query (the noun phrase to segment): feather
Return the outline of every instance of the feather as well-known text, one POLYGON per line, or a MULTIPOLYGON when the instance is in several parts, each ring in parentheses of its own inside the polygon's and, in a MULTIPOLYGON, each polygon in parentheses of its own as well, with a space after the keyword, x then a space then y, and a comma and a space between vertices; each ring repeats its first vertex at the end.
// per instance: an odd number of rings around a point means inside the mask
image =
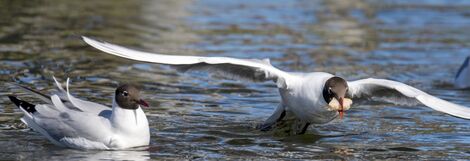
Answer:
POLYGON ((449 102, 428 94, 420 90, 413 87, 400 82, 382 79, 377 79, 370 78, 354 81, 349 82, 349 96, 355 99, 362 98, 374 99, 378 101, 382 101, 390 103, 398 104, 402 104, 402 102, 418 102, 437 111, 443 112, 453 116, 462 118, 466 119, 470 119, 470 108, 449 102), (379 96, 383 99, 375 99, 375 97, 379 96), (389 98, 385 97, 384 96, 389 96, 389 98))
POLYGON ((270 64, 268 59, 261 60, 253 59, 241 59, 225 57, 212 57, 192 56, 170 55, 166 55, 139 51, 112 44, 110 43, 97 41, 83 36, 84 41, 95 48, 109 54, 133 60, 161 64, 172 65, 179 71, 192 71, 196 70, 201 71, 206 71, 227 76, 232 79, 239 79, 259 82, 260 81, 274 81, 279 88, 287 88, 290 81, 286 79, 291 76, 289 74, 274 67, 270 64))

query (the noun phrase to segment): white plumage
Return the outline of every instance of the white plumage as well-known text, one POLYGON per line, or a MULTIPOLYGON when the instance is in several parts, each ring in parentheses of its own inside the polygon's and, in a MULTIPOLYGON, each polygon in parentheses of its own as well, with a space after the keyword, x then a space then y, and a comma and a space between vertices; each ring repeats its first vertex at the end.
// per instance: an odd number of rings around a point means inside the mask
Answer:
MULTIPOLYGON (((231 76, 233 78, 249 79, 255 81, 262 81, 273 80, 278 86, 282 100, 272 116, 267 119, 261 128, 268 128, 280 120, 287 114, 292 114, 297 118, 306 123, 306 127, 311 123, 327 123, 337 116, 338 112, 330 109, 322 94, 326 81, 335 76, 334 75, 322 72, 306 73, 294 73, 282 71, 272 66, 268 60, 241 59, 222 57, 181 56, 179 55, 167 55, 138 51, 105 42, 97 41, 83 36, 83 40, 90 45, 100 50, 113 55, 139 61, 154 63, 171 65, 184 71, 191 70, 221 71, 222 74, 231 76)), ((355 81, 348 81, 349 89, 347 94, 354 101, 360 99, 364 99, 406 105, 413 105, 417 103, 421 103, 435 110, 461 118, 470 119, 470 108, 455 104, 435 97, 415 88, 399 82, 389 80, 369 78, 355 81)))
POLYGON ((68 86, 68 78, 67 81, 66 90, 64 90, 58 81, 54 78, 56 84, 59 90, 57 94, 50 96, 45 95, 26 87, 20 86, 26 91, 34 94, 39 98, 45 101, 47 104, 32 105, 24 101, 19 100, 12 96, 9 98, 25 113, 21 119, 27 126, 40 133, 56 145, 66 147, 80 149, 98 149, 109 150, 129 148, 132 147, 145 146, 149 144, 150 136, 148 122, 144 112, 141 108, 133 110, 120 108, 114 98, 112 108, 96 103, 79 99, 74 97, 69 93, 68 86))
POLYGON ((420 90, 400 82, 382 79, 376 79, 370 78, 354 81, 348 82, 350 89, 350 93, 353 98, 358 98, 365 97, 371 99, 375 99, 386 102, 391 103, 408 105, 412 105, 418 102, 422 104, 435 110, 455 116, 461 118, 470 119, 470 108, 449 102, 428 94, 420 90), (383 98, 383 94, 387 95, 387 98, 383 98))

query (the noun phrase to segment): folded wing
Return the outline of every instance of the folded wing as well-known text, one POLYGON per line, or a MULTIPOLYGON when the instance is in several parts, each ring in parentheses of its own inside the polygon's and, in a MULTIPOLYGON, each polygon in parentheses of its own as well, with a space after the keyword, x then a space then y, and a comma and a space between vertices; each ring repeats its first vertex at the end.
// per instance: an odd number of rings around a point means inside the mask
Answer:
POLYGON ((210 57, 192 56, 170 55, 166 55, 139 51, 131 49, 105 42, 97 41, 83 36, 83 40, 90 45, 106 53, 121 57, 138 61, 161 64, 171 65, 181 71, 189 71, 198 70, 211 72, 227 76, 233 79, 243 79, 253 81, 264 81, 273 80, 281 88, 287 88, 287 83, 286 81, 289 76, 289 74, 274 67, 270 64, 269 60, 247 59, 240 59, 225 57, 210 57))
POLYGON ((72 95, 70 94, 69 89, 69 79, 67 79, 66 84, 66 89, 68 90, 64 90, 62 86, 57 80, 54 76, 53 78, 58 89, 58 93, 57 94, 60 98, 61 100, 65 100, 66 102, 62 101, 65 103, 66 107, 73 107, 85 112, 98 115, 104 111, 106 110, 110 110, 112 109, 108 107, 97 103, 76 98, 72 95))
POLYGON ((349 88, 349 96, 354 99, 369 99, 375 101, 385 102, 404 105, 412 105, 418 103, 424 104, 426 106, 438 111, 454 116, 466 119, 470 119, 470 108, 449 102, 428 94, 420 90, 413 87, 400 82, 382 79, 376 79, 370 78, 354 81, 348 82, 349 88))
POLYGON ((23 111, 24 115, 21 120, 31 128, 47 137, 54 144, 61 146, 73 147, 85 149, 109 149, 103 142, 109 141, 109 136, 112 134, 110 121, 106 118, 93 114, 70 109, 63 102, 57 95, 52 95, 50 100, 51 104, 42 104, 34 105, 18 99, 10 95, 10 99, 23 111))

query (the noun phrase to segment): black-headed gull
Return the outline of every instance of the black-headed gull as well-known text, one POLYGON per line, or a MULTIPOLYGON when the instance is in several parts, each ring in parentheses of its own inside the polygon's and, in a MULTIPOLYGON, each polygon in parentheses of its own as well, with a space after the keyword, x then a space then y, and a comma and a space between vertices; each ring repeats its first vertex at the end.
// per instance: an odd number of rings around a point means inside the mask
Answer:
POLYGON ((47 104, 37 104, 35 105, 19 99, 14 96, 9 96, 10 100, 23 111, 24 115, 21 119, 27 126, 42 134, 54 144, 59 146, 80 149, 98 149, 109 150, 122 149, 149 145, 150 135, 148 122, 145 114, 140 106, 148 106, 148 104, 139 97, 139 89, 132 85, 122 85, 117 88, 113 99, 112 108, 96 103, 79 99, 74 97, 70 94, 68 89, 69 79, 67 79, 66 90, 64 90, 58 81, 54 78, 56 84, 59 90, 57 94, 49 96, 24 86, 18 86, 22 89, 33 94, 47 104))
POLYGON ((265 81, 272 80, 277 84, 282 100, 274 112, 260 127, 262 129, 270 129, 270 127, 288 116, 292 116, 298 119, 302 122, 299 128, 295 129, 297 134, 304 133, 307 128, 310 124, 321 124, 329 122, 339 115, 343 115, 344 111, 349 109, 353 99, 357 100, 364 99, 397 104, 410 105, 421 103, 435 110, 466 119, 470 119, 470 108, 455 104, 435 97, 415 88, 402 83, 390 80, 371 78, 353 81, 347 81, 341 78, 325 72, 302 73, 286 72, 278 69, 272 66, 268 59, 263 60, 251 59, 240 59, 225 57, 212 57, 167 55, 138 51, 109 43, 98 41, 83 36, 83 40, 90 45, 104 52, 117 56, 139 61, 161 64, 172 65, 181 71, 202 70, 227 75, 233 78, 237 78, 246 79, 254 81, 265 81))
POLYGON ((469 63, 470 56, 468 56, 464 61, 460 68, 459 69, 455 77, 454 84, 457 88, 470 88, 470 61, 469 63))

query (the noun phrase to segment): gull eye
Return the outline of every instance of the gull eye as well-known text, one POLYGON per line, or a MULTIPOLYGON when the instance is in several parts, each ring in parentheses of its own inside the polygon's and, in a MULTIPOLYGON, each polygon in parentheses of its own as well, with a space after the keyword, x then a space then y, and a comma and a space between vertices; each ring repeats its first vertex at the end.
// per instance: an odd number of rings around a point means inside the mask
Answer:
POLYGON ((331 87, 330 86, 328 89, 328 93, 330 93, 331 95, 332 91, 331 87))
POLYGON ((129 95, 127 91, 123 91, 122 95, 127 97, 129 95))

